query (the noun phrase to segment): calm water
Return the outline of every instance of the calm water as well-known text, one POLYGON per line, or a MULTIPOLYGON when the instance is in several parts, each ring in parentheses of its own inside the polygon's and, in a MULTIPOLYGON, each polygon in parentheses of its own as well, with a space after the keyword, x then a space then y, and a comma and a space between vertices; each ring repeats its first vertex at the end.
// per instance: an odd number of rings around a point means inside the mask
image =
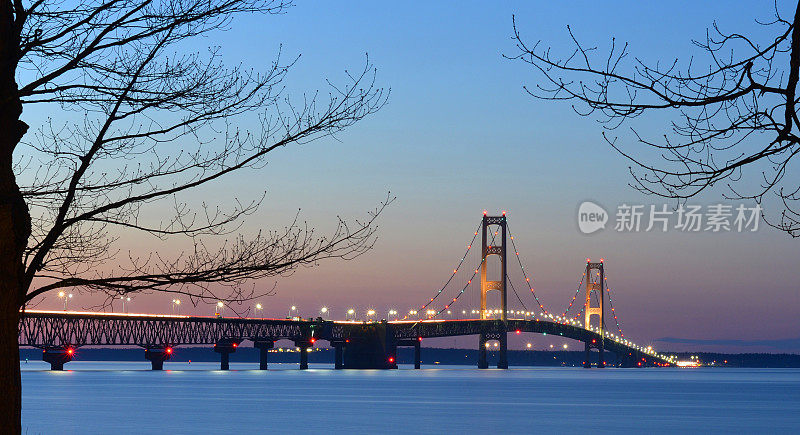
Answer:
POLYGON ((300 372, 295 364, 272 364, 268 373, 255 370, 257 364, 231 364, 231 372, 217 371, 218 363, 167 363, 163 372, 151 372, 145 362, 70 362, 66 372, 50 372, 43 362, 23 363, 23 425, 25 433, 149 433, 172 434, 195 433, 312 433, 335 432, 358 433, 463 433, 495 432, 508 433, 558 432, 741 432, 800 433, 800 369, 641 369, 515 368, 507 371, 491 370, 480 371, 471 367, 432 367, 417 371, 406 368, 390 371, 335 371, 326 365, 311 366, 311 370, 300 372))

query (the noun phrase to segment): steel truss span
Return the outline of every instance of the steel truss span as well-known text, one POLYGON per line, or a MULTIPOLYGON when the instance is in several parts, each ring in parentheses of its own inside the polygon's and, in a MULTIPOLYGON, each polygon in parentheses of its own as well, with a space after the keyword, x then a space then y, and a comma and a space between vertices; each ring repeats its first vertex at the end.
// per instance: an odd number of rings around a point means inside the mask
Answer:
POLYGON ((247 340, 259 341, 287 339, 296 341, 306 339, 323 327, 326 322, 300 321, 277 319, 211 318, 204 317, 86 313, 29 312, 23 314, 19 330, 19 345, 42 347, 104 345, 134 345, 143 347, 214 344, 227 340, 247 340))

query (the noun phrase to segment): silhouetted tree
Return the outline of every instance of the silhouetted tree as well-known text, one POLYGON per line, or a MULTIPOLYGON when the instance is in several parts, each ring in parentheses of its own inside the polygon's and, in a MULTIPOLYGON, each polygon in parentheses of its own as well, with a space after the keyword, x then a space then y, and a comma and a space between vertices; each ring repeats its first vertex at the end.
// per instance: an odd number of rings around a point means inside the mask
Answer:
POLYGON ((235 15, 246 13, 279 14, 289 5, 279 0, 4 0, 0 9, 0 298, 0 389, 5 397, 0 402, 0 427, 9 432, 20 432, 20 378, 17 341, 20 308, 46 292, 65 287, 104 292, 110 297, 142 290, 185 294, 195 300, 246 300, 260 293, 243 284, 250 280, 283 274, 326 258, 352 259, 374 244, 374 219, 389 201, 389 197, 364 220, 348 223, 341 219, 332 234, 320 237, 296 219, 282 230, 247 237, 236 234, 243 219, 255 211, 261 199, 237 202, 228 209, 207 205, 193 207, 187 193, 224 180, 233 172, 263 167, 267 154, 279 147, 303 143, 338 132, 381 108, 388 94, 374 85, 374 71, 368 63, 359 74, 348 74, 346 86, 332 86, 328 95, 308 94, 297 105, 284 95, 283 81, 292 63, 275 59, 263 72, 223 65, 216 47, 205 53, 188 53, 186 41, 213 31, 224 30, 235 15), (138 232, 192 246, 175 257, 153 254, 142 257, 131 255, 108 267, 122 249, 116 242, 121 232, 138 232), (34 107, 50 115, 50 120, 32 131, 23 120, 23 108, 34 107), (236 120, 251 121, 259 115, 256 130, 240 130, 236 120), (148 211, 160 216, 168 212, 172 217, 158 222, 148 211))
POLYGON ((530 64, 538 75, 536 85, 524 87, 530 95, 544 100, 569 101, 580 116, 594 116, 604 124, 603 138, 616 150, 632 162, 633 186, 641 191, 683 201, 721 182, 726 184, 726 198, 768 201, 764 220, 794 237, 800 236, 800 183, 791 165, 800 150, 797 85, 800 72, 800 4, 789 21, 781 17, 776 3, 774 17, 767 22, 760 22, 772 36, 763 41, 741 34, 722 31, 716 23, 707 31, 705 40, 693 42, 700 52, 702 60, 694 56, 652 63, 631 55, 627 44, 619 44, 613 38, 607 52, 582 44, 567 26, 573 49, 561 56, 540 42, 531 45, 521 35, 515 21, 513 27, 517 53, 506 57, 530 64), (630 149, 612 131, 649 112, 664 112, 674 116, 670 129, 654 138, 629 125, 634 140, 641 149, 630 149))

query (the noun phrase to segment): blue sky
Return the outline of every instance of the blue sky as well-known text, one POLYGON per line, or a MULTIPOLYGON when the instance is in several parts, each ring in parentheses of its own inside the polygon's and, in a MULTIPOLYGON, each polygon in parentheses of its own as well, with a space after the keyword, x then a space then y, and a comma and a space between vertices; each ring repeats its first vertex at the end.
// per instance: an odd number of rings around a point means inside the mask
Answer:
MULTIPOLYGON (((263 171, 241 174, 203 192, 203 197, 253 197, 267 189, 268 197, 261 211, 249 221, 246 231, 281 227, 302 207, 304 219, 324 230, 330 228, 336 216, 361 217, 390 191, 398 200, 382 215, 378 242, 372 253, 349 262, 326 263, 277 281, 279 294, 263 302, 270 314, 282 315, 292 303, 311 316, 324 304, 341 314, 347 307, 408 310, 432 295, 446 279, 461 256, 484 209, 495 212, 506 209, 527 271, 533 271, 538 294, 553 311, 562 312, 575 290, 586 257, 605 258, 618 312, 628 336, 641 340, 670 336, 697 340, 759 340, 796 338, 800 333, 800 295, 795 275, 800 242, 768 228, 753 234, 616 233, 607 230, 589 237, 578 232, 575 214, 580 201, 593 200, 612 210, 621 203, 662 204, 662 199, 643 196, 628 187, 627 162, 602 142, 600 125, 594 119, 577 116, 567 104, 537 101, 525 94, 521 86, 537 82, 531 69, 501 56, 515 53, 512 36, 512 13, 528 41, 542 40, 556 50, 567 49, 567 23, 582 41, 607 48, 611 37, 631 42, 631 51, 647 60, 668 60, 691 52, 691 38, 703 38, 706 27, 715 20, 724 28, 768 37, 752 19, 768 17, 772 2, 673 2, 536 2, 436 1, 387 4, 380 2, 299 2, 284 15, 240 17, 228 31, 195 42, 198 46, 221 45, 227 62, 259 67, 272 61, 280 47, 285 59, 302 55, 287 79, 287 93, 296 97, 325 87, 324 79, 343 84, 345 71, 362 69, 366 52, 377 70, 377 83, 392 90, 387 107, 336 137, 278 150, 263 171)), ((169 298, 139 295, 135 311, 165 311, 169 298)), ((656 135, 665 127, 664 119, 650 118, 641 127, 656 135)), ((721 200, 716 190, 692 202, 706 204, 721 200)), ((214 308, 198 307, 194 312, 207 315, 214 308)), ((133 249, 159 245, 144 240, 133 249)), ((720 349, 737 350, 727 341, 720 349)), ((774 350, 767 345, 749 349, 774 350)))

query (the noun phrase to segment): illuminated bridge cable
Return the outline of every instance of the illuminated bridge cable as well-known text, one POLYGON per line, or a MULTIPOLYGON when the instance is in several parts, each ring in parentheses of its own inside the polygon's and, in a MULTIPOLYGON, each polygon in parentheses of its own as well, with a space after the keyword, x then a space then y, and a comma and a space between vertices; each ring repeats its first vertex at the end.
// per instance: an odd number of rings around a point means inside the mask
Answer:
MULTIPOLYGON (((506 272, 506 281, 511 287, 515 295, 522 306, 527 312, 528 310, 525 304, 522 300, 517 292, 509 275, 506 272)), ((491 232, 491 241, 489 242, 489 246, 495 246, 496 240, 496 236, 498 235, 498 231, 491 232)), ((517 254, 518 256, 518 252, 514 249, 517 254)), ((513 243, 513 237, 511 237, 512 241, 513 243)), ((510 237, 510 231, 509 234, 510 237)))
POLYGON ((510 278, 507 273, 506 278, 506 279, 508 283, 511 287, 513 292, 522 306, 525 311, 529 311, 528 310, 525 304, 520 297, 515 288, 510 278))
POLYGON ((466 290, 472 282, 478 273, 480 268, 483 264, 486 258, 482 258, 480 264, 475 269, 471 277, 457 295, 446 305, 442 309, 438 310, 435 314, 431 316, 431 319, 436 318, 443 312, 450 308, 461 296, 466 290))
POLYGON ((569 311, 573 305, 580 291, 582 285, 586 276, 585 272, 584 272, 582 277, 578 284, 576 291, 566 310, 563 312, 562 317, 566 318, 566 316, 569 311))
MULTIPOLYGON (((481 227, 482 221, 481 222, 476 230, 471 241, 468 245, 465 253, 460 260, 457 265, 453 272, 449 277, 445 283, 438 291, 434 296, 417 310, 417 313, 421 313, 425 309, 438 298, 453 279, 464 262, 473 245, 481 227)), ((409 318, 410 312, 404 316, 402 320, 405 320, 409 318)))
MULTIPOLYGON (((609 303, 611 308, 613 317, 615 321, 617 329, 620 335, 620 337, 624 337, 624 333, 623 333, 616 313, 613 304, 612 296, 610 287, 606 286, 606 291, 607 289, 609 303)), ((603 277, 606 281, 607 283, 607 277, 603 277)))
POLYGON ((540 309, 544 314, 548 314, 548 310, 544 308, 543 304, 540 301, 536 294, 530 278, 528 277, 519 255, 519 252, 516 247, 514 237, 511 232, 507 222, 506 223, 506 228, 512 243, 512 247, 514 251, 525 280, 536 302, 540 309))

